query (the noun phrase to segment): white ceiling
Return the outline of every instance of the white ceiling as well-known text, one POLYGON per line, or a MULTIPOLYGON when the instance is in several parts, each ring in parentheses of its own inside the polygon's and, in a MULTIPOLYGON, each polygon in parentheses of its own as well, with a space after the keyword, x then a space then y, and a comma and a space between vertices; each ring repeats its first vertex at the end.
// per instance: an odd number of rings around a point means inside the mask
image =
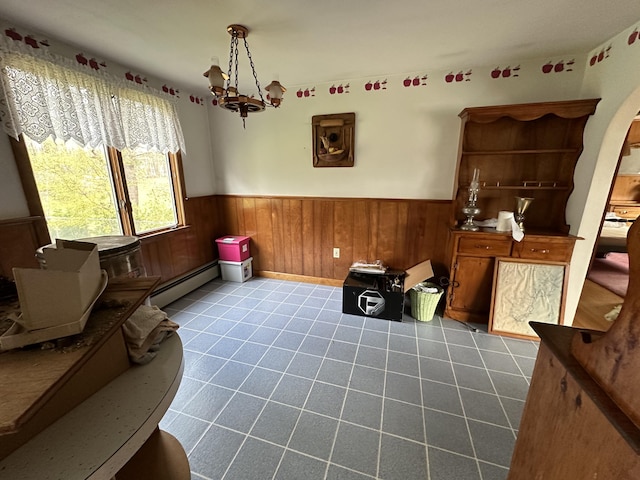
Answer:
MULTIPOLYGON (((0 16, 14 24, 63 41, 101 59, 114 60, 133 71, 153 76, 181 87, 206 92, 207 81, 201 74, 209 68, 211 56, 218 56, 223 70, 227 70, 230 37, 226 30, 227 24, 238 23, 250 28, 248 42, 263 87, 277 73, 284 86, 295 87, 398 74, 426 73, 447 70, 464 70, 477 66, 517 64, 523 59, 545 57, 550 59, 590 52, 618 33, 640 23, 640 0, 634 0, 357 0, 272 0, 268 2, 255 0, 1 0, 0 16)), ((240 64, 248 63, 241 50, 240 64)))

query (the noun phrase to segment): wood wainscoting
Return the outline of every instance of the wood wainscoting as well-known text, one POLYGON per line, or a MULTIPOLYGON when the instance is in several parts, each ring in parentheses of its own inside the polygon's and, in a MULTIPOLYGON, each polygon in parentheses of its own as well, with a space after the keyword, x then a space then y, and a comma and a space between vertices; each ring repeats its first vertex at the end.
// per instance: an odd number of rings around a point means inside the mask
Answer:
MULTIPOLYGON (((186 226, 141 238, 141 247, 144 265, 147 275, 161 276, 161 283, 167 282, 201 267, 217 258, 217 252, 214 246, 214 239, 225 234, 225 228, 221 225, 217 197, 212 195, 187 199, 184 203, 186 226)), ((39 268, 35 253, 38 248, 51 243, 44 218, 40 216, 33 216, 20 218, 0 220, 0 275, 13 279, 12 267, 39 268)))
POLYGON ((218 203, 218 198, 214 195, 198 197, 190 197, 184 201, 185 215, 185 226, 141 238, 141 247, 143 259, 147 275, 157 275, 161 277, 161 284, 165 283, 201 267, 217 258, 217 253, 214 243, 215 239, 225 234, 225 227, 221 224, 218 203))
POLYGON ((316 281, 323 279, 339 285, 346 276, 350 265, 355 261, 364 260, 368 261, 381 260, 392 268, 405 269, 430 258, 436 275, 447 275, 446 260, 451 201, 441 200, 424 200, 251 196, 219 195, 218 199, 221 225, 227 230, 224 234, 249 236, 254 271, 259 275, 277 275, 297 279, 308 277, 316 281), (340 258, 333 258, 333 247, 340 248, 340 258))
POLYGON ((35 256, 37 248, 50 243, 50 240, 46 225, 45 219, 40 216, 25 217, 5 220, 0 220, 0 275, 7 278, 13 279, 12 267, 34 268, 38 268, 39 264, 35 256))
MULTIPOLYGON (((251 237, 250 247, 255 274, 339 285, 343 281, 351 264, 359 260, 381 260, 392 268, 405 269, 427 259, 431 260, 436 275, 447 276, 446 258, 451 201, 437 200, 414 200, 210 195, 185 199, 185 226, 141 238, 141 249, 147 275, 160 276, 163 284, 197 269, 217 258, 215 239, 225 235, 245 235, 251 237), (340 248, 340 258, 333 258, 333 247, 340 248)), ((12 266, 37 267, 34 250, 50 242, 43 217, 28 217, 0 221, 0 274, 10 277, 12 266)))

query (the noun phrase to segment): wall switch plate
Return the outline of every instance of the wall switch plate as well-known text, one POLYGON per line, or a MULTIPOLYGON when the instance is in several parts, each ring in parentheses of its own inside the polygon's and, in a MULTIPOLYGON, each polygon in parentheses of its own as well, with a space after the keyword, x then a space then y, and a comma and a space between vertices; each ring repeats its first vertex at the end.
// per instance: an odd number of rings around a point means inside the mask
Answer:
POLYGON ((333 258, 340 258, 340 249, 338 248, 333 248, 333 258))

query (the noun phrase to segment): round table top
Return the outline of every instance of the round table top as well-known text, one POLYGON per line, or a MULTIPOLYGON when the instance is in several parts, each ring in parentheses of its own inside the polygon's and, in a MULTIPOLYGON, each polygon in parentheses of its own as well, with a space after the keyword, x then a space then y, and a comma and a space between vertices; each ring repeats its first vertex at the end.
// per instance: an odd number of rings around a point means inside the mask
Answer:
POLYGON ((163 342, 156 357, 147 365, 134 365, 0 462, 0 477, 28 480, 63 479, 67 480, 102 479, 111 479, 139 449, 155 429, 174 398, 182 377, 183 367, 183 355, 182 344, 178 335, 174 334, 163 342))

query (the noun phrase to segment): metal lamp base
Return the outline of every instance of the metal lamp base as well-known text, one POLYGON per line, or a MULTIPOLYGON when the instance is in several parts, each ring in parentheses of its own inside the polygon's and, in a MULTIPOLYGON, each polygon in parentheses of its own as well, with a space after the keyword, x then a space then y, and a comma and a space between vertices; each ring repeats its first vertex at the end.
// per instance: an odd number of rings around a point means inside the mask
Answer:
POLYGON ((473 223, 473 217, 478 215, 482 211, 477 206, 473 205, 467 205, 461 209, 462 213, 467 217, 466 221, 460 226, 460 230, 469 231, 478 231, 481 229, 473 223))

